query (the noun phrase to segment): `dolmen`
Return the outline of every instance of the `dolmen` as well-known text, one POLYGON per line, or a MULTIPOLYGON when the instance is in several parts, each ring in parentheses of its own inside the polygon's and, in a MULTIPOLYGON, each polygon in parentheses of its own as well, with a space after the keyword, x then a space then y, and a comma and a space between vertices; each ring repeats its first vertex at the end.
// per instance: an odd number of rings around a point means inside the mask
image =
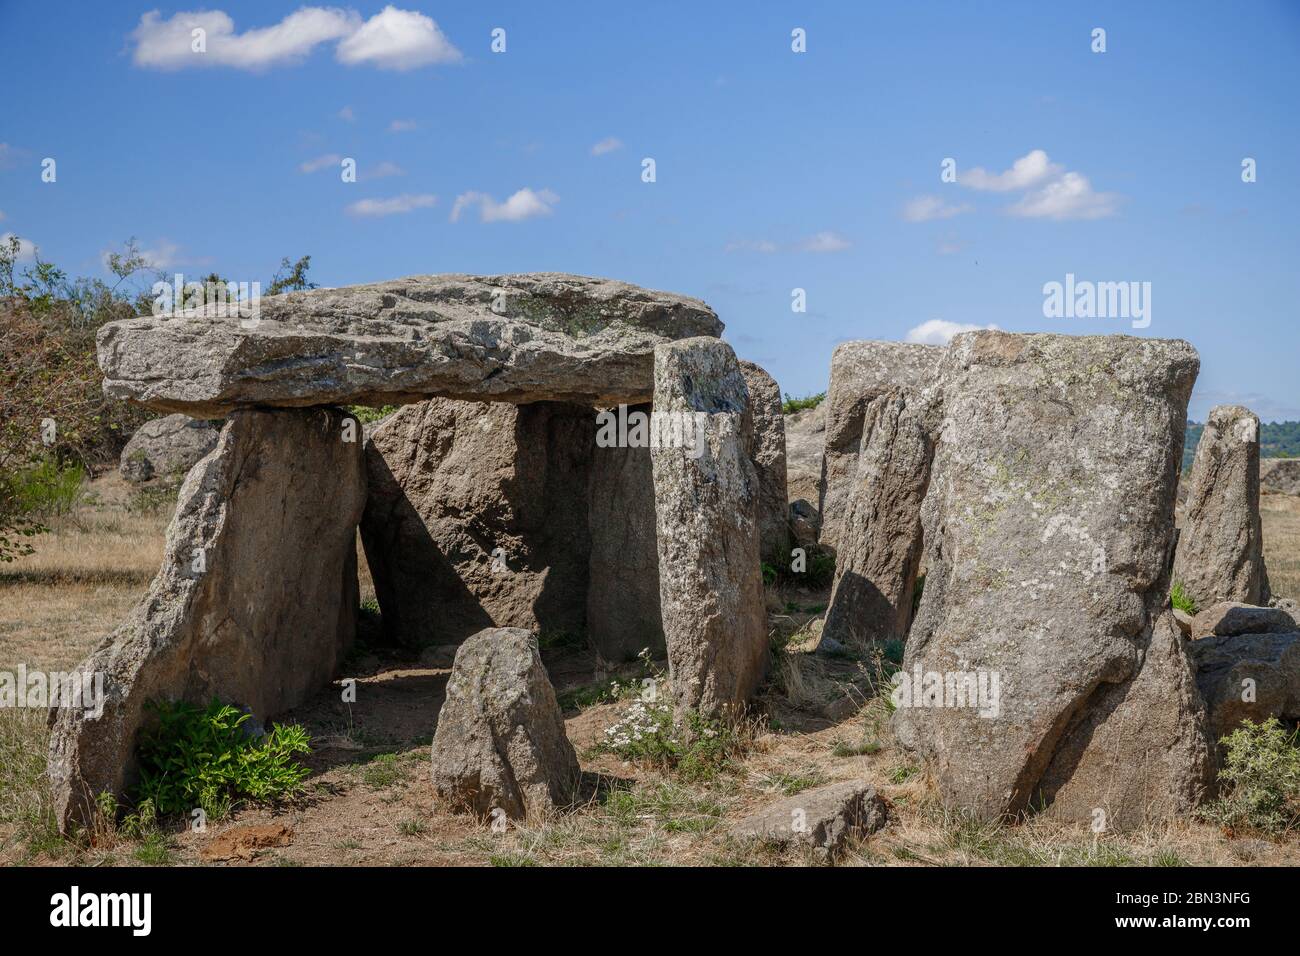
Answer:
MULTIPOLYGON (((254 316, 215 317, 198 310, 112 322, 99 331, 97 345, 105 394, 162 413, 225 421, 214 447, 187 473, 168 532, 164 562, 143 600, 82 666, 106 680, 102 713, 53 710, 49 769, 60 826, 88 822, 99 794, 126 795, 138 777, 135 751, 154 699, 207 703, 214 695, 267 721, 328 687, 355 635, 358 599, 356 539, 359 530, 375 584, 386 640, 405 646, 458 643, 484 633, 468 662, 495 660, 491 635, 577 634, 611 664, 648 650, 668 657, 675 706, 717 716, 738 712, 759 685, 768 658, 760 555, 786 545, 784 443, 776 385, 762 369, 737 360, 712 309, 699 300, 602 279, 543 273, 499 276, 438 275, 268 297, 254 316), (402 407, 368 432, 346 409, 353 405, 402 407)), ((571 751, 556 743, 565 780, 572 775, 571 751)), ((516 794, 504 799, 512 816, 522 812, 516 794)))

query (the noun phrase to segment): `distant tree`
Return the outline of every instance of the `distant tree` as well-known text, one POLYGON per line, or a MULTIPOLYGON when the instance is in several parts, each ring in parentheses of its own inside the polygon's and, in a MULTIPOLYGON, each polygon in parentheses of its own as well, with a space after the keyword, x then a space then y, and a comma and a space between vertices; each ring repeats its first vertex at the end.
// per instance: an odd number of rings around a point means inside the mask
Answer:
POLYGON ((294 263, 287 257, 282 258, 280 266, 266 291, 266 295, 277 295, 285 292, 300 291, 317 288, 319 284, 308 281, 307 274, 310 267, 311 255, 299 259, 294 263))

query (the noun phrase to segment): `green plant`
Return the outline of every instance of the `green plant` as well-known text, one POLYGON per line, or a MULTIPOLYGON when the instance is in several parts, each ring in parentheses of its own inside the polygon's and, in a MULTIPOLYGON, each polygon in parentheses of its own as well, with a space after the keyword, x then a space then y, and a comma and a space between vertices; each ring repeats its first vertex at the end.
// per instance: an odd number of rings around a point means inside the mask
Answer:
POLYGON ((378 407, 357 405, 348 406, 347 410, 362 424, 369 424, 380 420, 397 411, 399 406, 393 405, 387 405, 378 407))
POLYGON ((1219 798, 1201 810, 1202 818, 1226 828, 1248 828, 1270 833, 1280 833, 1294 828, 1300 820, 1300 749, 1296 749, 1299 732, 1290 732, 1273 716, 1258 724, 1246 718, 1236 730, 1220 739, 1226 754, 1218 778, 1227 790, 1219 798))
POLYGON ((792 414, 804 410, 817 407, 826 397, 827 393, 823 392, 799 398, 792 397, 789 393, 785 393, 782 408, 783 414, 792 414))
POLYGON ((1174 582, 1170 592, 1170 602, 1173 608, 1180 610, 1190 615, 1195 615, 1197 611, 1196 604, 1181 582, 1174 582))
POLYGON ((597 751, 612 753, 626 760, 643 762, 676 772, 687 781, 712 780, 729 765, 731 759, 741 748, 741 741, 734 727, 726 722, 704 716, 695 711, 688 711, 681 720, 675 720, 672 704, 661 698, 635 700, 619 720, 606 729, 604 739, 597 747, 597 751))
POLYGON ((244 726, 251 716, 215 699, 203 711, 188 702, 150 702, 145 706, 155 714, 158 723, 144 735, 139 750, 141 773, 136 795, 138 805, 149 799, 160 814, 185 813, 198 806, 214 819, 226 815, 234 800, 275 801, 297 793, 309 771, 293 757, 310 752, 308 735, 300 725, 278 725, 261 740, 251 735, 244 726))
POLYGON ((25 514, 43 517, 63 516, 70 513, 83 497, 86 469, 80 462, 70 461, 60 462, 57 457, 50 455, 43 458, 33 465, 16 473, 13 480, 13 492, 16 496, 18 506, 25 514))

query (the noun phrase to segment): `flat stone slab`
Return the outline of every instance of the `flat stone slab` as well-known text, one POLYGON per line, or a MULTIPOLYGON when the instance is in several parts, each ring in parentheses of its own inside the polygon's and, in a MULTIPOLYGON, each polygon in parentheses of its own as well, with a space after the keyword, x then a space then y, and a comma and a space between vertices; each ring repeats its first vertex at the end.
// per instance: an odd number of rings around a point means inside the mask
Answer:
POLYGON ((378 405, 411 403, 430 397, 521 403, 548 400, 598 405, 649 401, 653 391, 655 345, 692 336, 720 336, 723 326, 712 309, 699 300, 610 280, 554 272, 497 276, 445 275, 416 276, 374 284, 291 293, 262 299, 256 318, 214 317, 192 310, 174 315, 137 317, 104 325, 96 340, 107 397, 132 400, 149 408, 199 417, 220 417, 240 406, 378 405))
POLYGON ((800 793, 759 810, 739 821, 732 829, 732 835, 741 840, 752 840, 783 848, 793 845, 802 845, 825 859, 833 860, 842 853, 851 838, 862 838, 882 828, 887 821, 888 803, 872 788, 855 780, 827 785, 800 793))
POLYGON ((1292 633, 1300 630, 1300 626, 1291 615, 1281 608, 1256 606, 1237 602, 1221 602, 1197 613, 1192 619, 1190 636, 1194 641, 1216 636, 1228 636, 1242 634, 1281 633, 1292 633))

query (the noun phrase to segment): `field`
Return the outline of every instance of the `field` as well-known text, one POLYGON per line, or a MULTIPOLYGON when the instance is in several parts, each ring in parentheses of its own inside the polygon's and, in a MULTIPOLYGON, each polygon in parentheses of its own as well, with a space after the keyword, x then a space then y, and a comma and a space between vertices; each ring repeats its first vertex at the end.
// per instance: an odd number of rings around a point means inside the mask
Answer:
MULTIPOLYGON (((826 782, 867 780, 894 804, 890 826, 848 852, 846 865, 1107 865, 1286 864, 1300 862, 1297 843, 1227 837, 1214 827, 1190 821, 1116 837, 1040 819, 1014 828, 974 824, 945 811, 932 796, 922 773, 890 745, 884 701, 871 696, 873 661, 817 658, 801 650, 800 628, 824 609, 826 593, 769 592, 773 646, 772 682, 727 760, 710 773, 693 775, 622 761, 595 746, 630 702, 609 690, 610 680, 641 673, 600 674, 581 646, 547 646, 543 656, 566 709, 568 732, 582 760, 591 799, 575 811, 543 826, 496 831, 439 807, 427 779, 428 749, 449 671, 425 661, 362 649, 348 664, 347 675, 360 683, 357 704, 343 704, 337 691, 327 691, 285 719, 304 724, 313 736, 312 771, 303 798, 278 809, 244 808, 198 834, 176 820, 145 841, 105 826, 91 840, 63 841, 50 830, 41 779, 46 739, 43 712, 0 710, 0 863, 199 864, 214 836, 234 824, 283 823, 293 830, 288 845, 266 848, 230 865, 344 865, 804 864, 812 861, 793 851, 781 856, 729 837, 730 823, 762 804, 826 782)), ((0 569, 0 671, 20 664, 51 670, 71 668, 126 615, 155 572, 172 503, 165 495, 135 492, 113 474, 92 482, 86 499, 37 543, 37 553, 0 569)), ((1300 595, 1300 499, 1266 495, 1262 509, 1270 572, 1276 593, 1300 595)), ((362 599, 374 597, 362 559, 362 599)))

